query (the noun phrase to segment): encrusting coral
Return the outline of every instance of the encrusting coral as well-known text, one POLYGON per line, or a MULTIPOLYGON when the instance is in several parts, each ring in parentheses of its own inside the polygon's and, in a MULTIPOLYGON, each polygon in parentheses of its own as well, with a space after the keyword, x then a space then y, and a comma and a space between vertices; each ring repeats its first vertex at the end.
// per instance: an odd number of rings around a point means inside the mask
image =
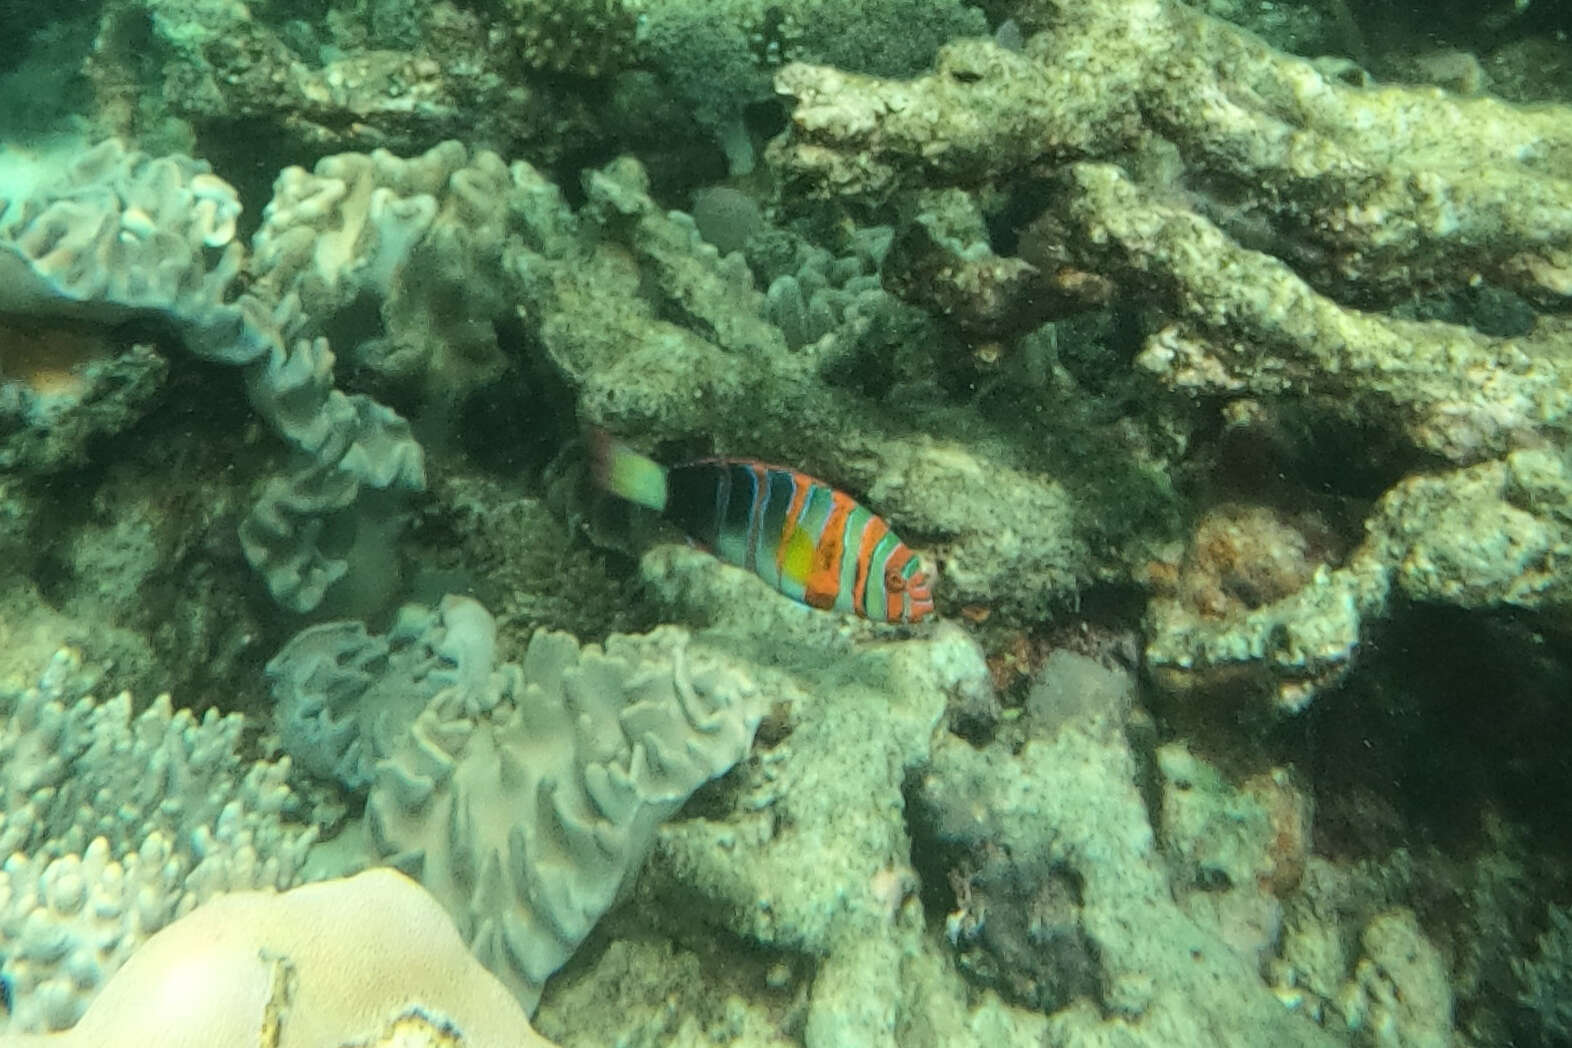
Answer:
POLYGON ((0 1034, 0 1048, 349 1048, 549 1048, 505 989, 469 953, 443 909, 416 884, 393 870, 373 870, 345 879, 310 884, 282 893, 238 891, 206 903, 148 940, 102 990, 75 1027, 60 1033, 26 1036, 0 1034))
MULTIPOLYGON (((1068 960, 1096 966, 1095 990, 1052 1014, 1049 1042, 1160 1045, 1193 1037, 1217 1045, 1331 1045, 1340 1043, 1334 1034, 1285 1009, 1254 976, 1271 925, 1243 937, 1232 927, 1230 907, 1195 905, 1197 863, 1227 865, 1253 897, 1264 843, 1274 836, 1266 818, 1214 785, 1207 798, 1185 798, 1189 811, 1165 831, 1181 850, 1176 858, 1163 854, 1137 784, 1139 779, 1124 722, 1125 712, 1115 703, 1068 709, 1054 719, 1028 724, 1025 743, 1015 753, 1003 738, 979 749, 952 735, 940 738, 913 797, 936 854, 955 854, 988 879, 1012 868, 1028 883, 1063 882, 1068 898, 1051 924, 1041 909, 1024 932, 1038 948, 1069 959, 1045 975, 1065 980, 1068 960), (1247 825, 1234 822, 1240 810, 1252 817, 1247 825)), ((992 901, 984 897, 961 909, 959 933, 967 935, 966 914, 983 912, 992 901)), ((1091 666, 1093 676, 1118 676, 1107 667, 1091 666)), ((1130 685, 1103 690, 1116 694, 1130 685)))

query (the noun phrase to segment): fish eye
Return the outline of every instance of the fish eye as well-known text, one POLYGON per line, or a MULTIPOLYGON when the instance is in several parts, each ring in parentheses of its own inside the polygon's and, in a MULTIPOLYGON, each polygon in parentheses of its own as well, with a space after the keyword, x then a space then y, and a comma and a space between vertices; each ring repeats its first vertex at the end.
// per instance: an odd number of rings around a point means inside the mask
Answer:
POLYGON ((887 592, 902 592, 906 586, 906 580, 895 566, 886 567, 884 582, 887 592))

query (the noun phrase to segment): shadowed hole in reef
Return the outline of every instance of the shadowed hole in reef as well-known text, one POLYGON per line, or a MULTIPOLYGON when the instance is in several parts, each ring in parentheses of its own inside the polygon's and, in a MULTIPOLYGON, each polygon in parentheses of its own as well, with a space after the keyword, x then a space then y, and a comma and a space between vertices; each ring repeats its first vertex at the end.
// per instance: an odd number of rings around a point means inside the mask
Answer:
POLYGON ((1215 429, 1197 435, 1197 444, 1203 451, 1202 463, 1209 463, 1205 483, 1212 496, 1278 504, 1332 500, 1364 507, 1406 476, 1441 464, 1410 448, 1400 437, 1367 421, 1327 416, 1315 407, 1294 401, 1260 400, 1255 418, 1229 425, 1218 415, 1215 429))
POLYGON ((470 395, 462 406, 459 438, 464 452, 483 468, 500 476, 538 476, 567 442, 579 436, 574 411, 576 393, 548 362, 544 348, 535 341, 516 318, 495 318, 496 335, 508 367, 498 379, 470 395))
POLYGON ((1485 826, 1496 814, 1527 827, 1541 846, 1566 853, 1565 827, 1572 818, 1572 717, 1572 639, 1529 613, 1483 613, 1421 604, 1405 608, 1369 635, 1358 672, 1343 686, 1317 699, 1308 712, 1316 799, 1316 850, 1337 857, 1380 856, 1395 847, 1431 843, 1456 854, 1492 847, 1485 826))
POLYGON ((1059 183, 1051 179, 1029 178, 1022 181, 1013 189, 1003 205, 986 216, 990 245, 995 253, 1002 256, 1015 255, 1018 251, 1022 230, 1052 205, 1061 189, 1059 183))
POLYGON ((1083 885, 1078 873, 1046 856, 1020 854, 1003 835, 958 810, 975 808, 972 800, 925 789, 923 773, 917 772, 903 784, 912 863, 920 882, 919 896, 930 923, 945 930, 958 969, 972 982, 992 989, 1011 1002, 1051 1014, 1081 996, 1099 1000, 1099 960, 1096 945, 1086 934, 1082 923, 1083 885), (951 802, 957 810, 949 815, 939 804, 951 802))
POLYGON ((354 350, 370 340, 386 337, 386 332, 381 313, 381 296, 364 289, 347 305, 328 316, 323 325, 323 333, 334 353, 336 368, 340 370, 339 379, 350 385, 361 385, 369 376, 360 373, 366 369, 355 359, 354 350))
MULTIPOLYGON (((343 150, 303 145, 299 136, 287 131, 275 121, 259 116, 207 121, 199 127, 196 154, 212 166, 214 173, 232 185, 245 206, 237 219, 236 240, 246 244, 261 225, 265 203, 272 199, 274 182, 285 167, 297 165, 311 172, 319 160, 343 150)), ((161 56, 164 49, 160 48, 150 53, 161 56)))

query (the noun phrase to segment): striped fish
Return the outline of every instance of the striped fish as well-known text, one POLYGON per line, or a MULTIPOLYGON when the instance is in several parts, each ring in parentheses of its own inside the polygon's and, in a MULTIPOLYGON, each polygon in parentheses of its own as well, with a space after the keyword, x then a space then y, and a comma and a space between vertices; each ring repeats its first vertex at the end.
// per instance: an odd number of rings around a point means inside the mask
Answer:
POLYGON ((703 459, 667 468, 598 432, 591 435, 593 469, 598 485, 615 495, 658 512, 723 561, 752 571, 783 593, 814 608, 854 613, 876 621, 916 623, 934 610, 929 569, 923 558, 898 538, 885 521, 843 493, 800 471, 739 458, 703 459))

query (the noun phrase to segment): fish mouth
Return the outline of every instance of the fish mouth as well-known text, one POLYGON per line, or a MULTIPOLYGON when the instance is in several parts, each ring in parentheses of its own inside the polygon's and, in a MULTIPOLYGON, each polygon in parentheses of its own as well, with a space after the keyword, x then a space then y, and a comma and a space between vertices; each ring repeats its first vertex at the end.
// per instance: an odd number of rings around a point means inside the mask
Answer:
POLYGON ((905 599, 904 620, 914 623, 919 622, 936 609, 932 595, 932 585, 927 572, 917 572, 908 580, 904 595, 905 599))

